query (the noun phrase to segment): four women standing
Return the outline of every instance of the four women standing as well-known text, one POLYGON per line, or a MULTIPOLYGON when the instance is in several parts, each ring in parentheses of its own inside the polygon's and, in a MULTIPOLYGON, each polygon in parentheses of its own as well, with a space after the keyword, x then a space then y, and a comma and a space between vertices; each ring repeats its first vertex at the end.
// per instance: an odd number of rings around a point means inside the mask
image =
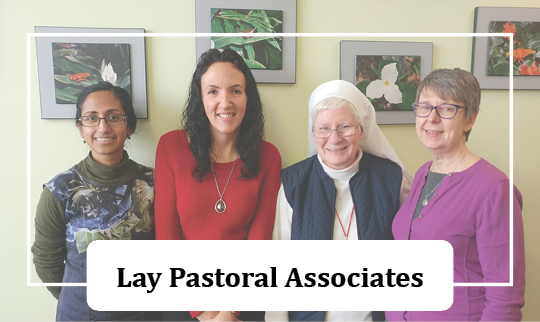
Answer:
MULTIPOLYGON (((376 124, 373 107, 355 86, 344 81, 333 81, 320 85, 310 97, 310 125, 317 154, 281 171, 281 156, 273 145, 264 141, 264 116, 255 80, 243 59, 235 51, 210 49, 199 58, 182 118, 183 130, 169 132, 160 138, 156 158, 156 239, 311 239, 445 239, 454 246, 454 281, 462 283, 487 282, 507 282, 509 277, 509 183, 504 174, 468 150, 465 144, 478 113, 480 90, 473 76, 459 69, 434 71, 419 85, 417 103, 413 103, 418 138, 432 152, 434 160, 419 169, 407 199, 412 179, 376 124)), ((36 241, 32 249, 38 274, 44 282, 84 282, 86 278, 86 246, 95 239, 154 239, 153 204, 154 198, 153 171, 130 160, 123 148, 124 142, 135 130, 136 118, 126 92, 105 82, 88 87, 81 95, 77 104, 77 125, 91 152, 87 158, 46 184, 36 213, 36 241)), ((387 312, 387 320, 441 320, 520 319, 524 288, 524 262, 521 196, 514 186, 514 287, 455 288, 453 307, 443 312, 387 312)), ((59 300, 57 320, 108 320, 157 318, 144 312, 98 312, 88 308, 84 287, 50 289, 59 300)), ((289 312, 277 319, 324 321, 339 320, 371 321, 384 320, 384 312, 289 312)), ((264 312, 191 312, 191 316, 165 312, 164 320, 178 319, 219 320, 264 320, 264 312)))

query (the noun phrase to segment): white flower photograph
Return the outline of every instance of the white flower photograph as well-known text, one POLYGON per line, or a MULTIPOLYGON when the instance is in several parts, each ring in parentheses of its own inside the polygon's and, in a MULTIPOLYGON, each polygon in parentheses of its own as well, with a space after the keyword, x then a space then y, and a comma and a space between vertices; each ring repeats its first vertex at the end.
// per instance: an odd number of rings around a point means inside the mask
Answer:
POLYGON ((107 81, 114 85, 119 86, 125 89, 131 94, 130 44, 103 44, 81 43, 52 43, 55 86, 55 95, 57 104, 71 104, 76 103, 78 95, 84 88, 101 81, 107 81))
POLYGON ((372 103, 376 110, 381 111, 404 111, 413 110, 411 105, 415 100, 416 90, 420 80, 420 56, 359 56, 356 56, 356 85, 366 96, 372 103))

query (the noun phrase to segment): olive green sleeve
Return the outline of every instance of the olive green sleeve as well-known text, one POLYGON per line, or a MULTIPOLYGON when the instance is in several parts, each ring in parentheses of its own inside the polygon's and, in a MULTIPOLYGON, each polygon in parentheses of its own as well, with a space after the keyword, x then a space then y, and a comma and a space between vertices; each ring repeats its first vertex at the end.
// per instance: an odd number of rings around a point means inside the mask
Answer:
MULTIPOLYGON (((66 243, 66 230, 65 207, 55 198, 47 187, 44 187, 39 200, 36 211, 35 226, 35 241, 31 249, 33 256, 33 261, 39 278, 45 283, 61 283, 63 279, 67 252, 66 243)), ((54 297, 58 299, 62 287, 47 287, 54 297)))

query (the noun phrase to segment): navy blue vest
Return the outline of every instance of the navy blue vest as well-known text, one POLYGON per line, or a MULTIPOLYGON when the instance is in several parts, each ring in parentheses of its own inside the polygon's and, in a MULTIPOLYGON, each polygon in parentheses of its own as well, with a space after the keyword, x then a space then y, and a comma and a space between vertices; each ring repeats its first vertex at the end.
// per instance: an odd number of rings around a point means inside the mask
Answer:
MULTIPOLYGON (((334 180, 326 174, 316 155, 282 170, 281 174, 285 195, 289 204, 293 210, 291 233, 291 240, 333 240, 336 191, 334 180)), ((393 219, 399 208, 400 191, 402 180, 402 172, 400 166, 391 161, 363 152, 358 171, 349 181, 350 188, 357 218, 358 239, 365 240, 384 240, 393 239, 391 228, 393 219)), ((323 321, 324 312, 290 311, 289 316, 290 321, 323 321)), ((373 321, 384 321, 384 312, 372 312, 373 321)))

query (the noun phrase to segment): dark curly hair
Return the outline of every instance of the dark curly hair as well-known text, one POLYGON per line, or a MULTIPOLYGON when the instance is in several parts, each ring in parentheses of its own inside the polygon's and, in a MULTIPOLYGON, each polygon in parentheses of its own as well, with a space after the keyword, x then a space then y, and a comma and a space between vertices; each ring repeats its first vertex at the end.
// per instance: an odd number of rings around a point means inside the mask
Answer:
POLYGON ((236 148, 243 162, 241 170, 241 177, 249 178, 256 177, 260 168, 260 153, 258 148, 262 141, 264 134, 264 123, 263 108, 255 80, 249 68, 241 56, 231 49, 209 49, 199 57, 190 85, 189 93, 181 119, 183 127, 190 141, 190 147, 196 162, 196 168, 191 172, 194 179, 201 181, 206 174, 210 173, 211 163, 210 153, 213 138, 210 129, 210 123, 205 111, 202 99, 201 82, 201 77, 214 62, 227 62, 233 64, 245 76, 247 102, 245 115, 241 124, 236 148))
POLYGON ((76 105, 76 112, 75 121, 77 126, 80 125, 80 121, 82 110, 82 106, 86 100, 87 96, 92 93, 99 91, 108 91, 112 92, 119 101, 122 107, 127 118, 126 122, 129 129, 131 129, 134 133, 137 125, 137 120, 129 93, 124 89, 120 87, 113 85, 108 82, 103 81, 94 84, 87 87, 79 94, 76 105))

